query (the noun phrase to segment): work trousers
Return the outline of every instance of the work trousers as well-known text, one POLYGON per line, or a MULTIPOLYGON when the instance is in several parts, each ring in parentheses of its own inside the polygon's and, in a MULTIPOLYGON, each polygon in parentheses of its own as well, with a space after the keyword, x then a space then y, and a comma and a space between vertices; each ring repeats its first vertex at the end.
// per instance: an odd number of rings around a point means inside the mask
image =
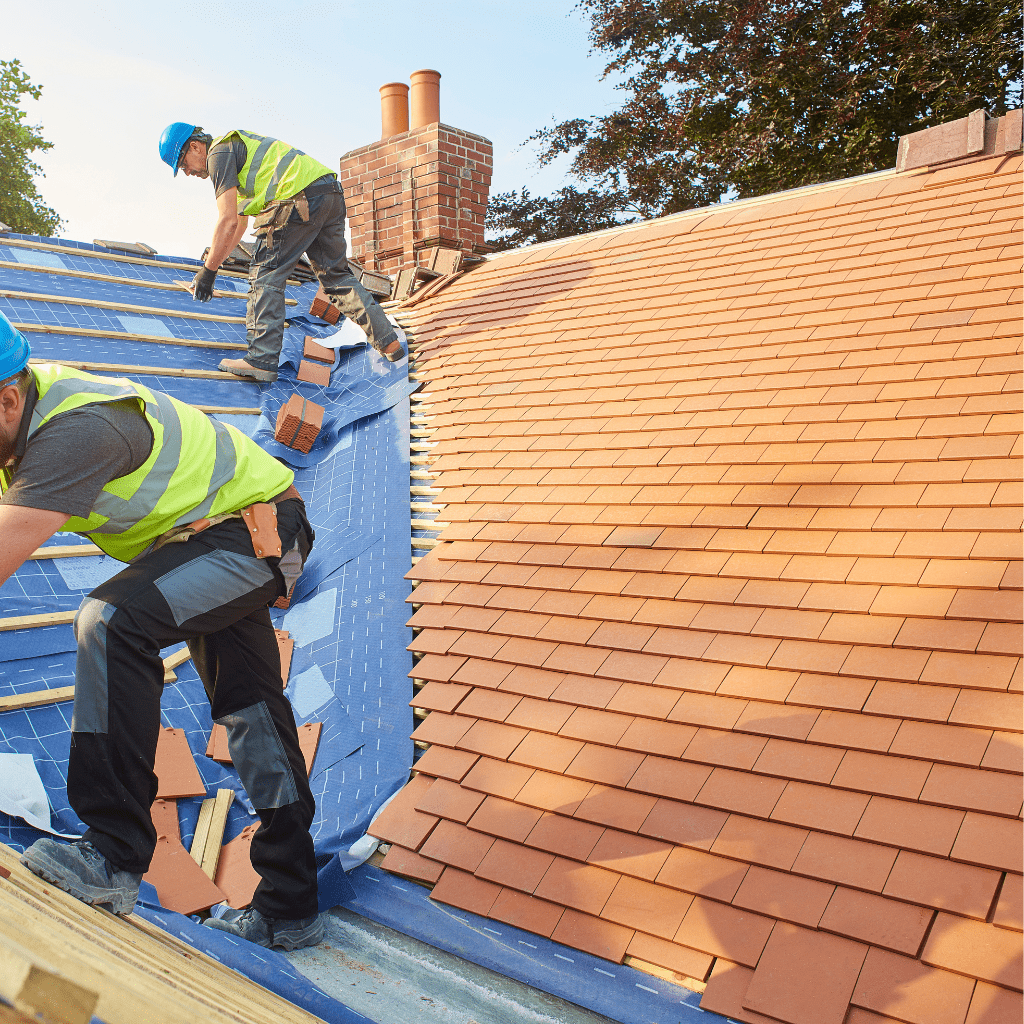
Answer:
MULTIPOLYGON (((153 769, 159 732, 164 671, 161 648, 186 640, 211 704, 213 720, 226 726, 232 760, 262 823, 251 843, 251 862, 261 878, 252 903, 262 914, 275 918, 305 918, 317 913, 316 864, 309 828, 316 811, 291 707, 283 692, 280 657, 267 605, 285 592, 277 558, 255 558, 249 531, 240 519, 229 519, 180 543, 170 543, 140 558, 86 596, 74 621, 78 652, 67 790, 71 806, 88 828, 86 836, 116 868, 135 873, 147 872, 157 840, 150 812, 159 784, 153 769)), ((278 503, 278 527, 285 554, 296 545, 304 559, 314 540, 300 499, 278 503)))
POLYGON ((286 224, 273 230, 269 245, 266 238, 258 238, 249 273, 250 286, 246 321, 248 350, 245 359, 250 365, 263 370, 277 370, 283 340, 286 281, 304 252, 329 299, 347 318, 353 321, 364 331, 371 345, 381 352, 398 336, 380 306, 349 270, 345 234, 345 204, 340 185, 335 181, 332 186, 314 185, 307 188, 308 220, 303 220, 299 207, 293 208, 286 224))

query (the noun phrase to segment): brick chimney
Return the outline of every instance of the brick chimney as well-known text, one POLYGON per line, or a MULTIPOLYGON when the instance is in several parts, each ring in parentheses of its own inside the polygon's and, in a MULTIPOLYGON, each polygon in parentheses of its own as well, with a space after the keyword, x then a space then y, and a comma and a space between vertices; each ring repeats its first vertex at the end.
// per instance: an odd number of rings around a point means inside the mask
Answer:
POLYGON ((412 119, 409 113, 410 89, 403 83, 388 83, 381 88, 382 139, 342 155, 339 178, 345 193, 353 256, 367 268, 392 275, 424 262, 423 251, 437 247, 458 249, 468 254, 490 251, 484 240, 484 222, 493 163, 491 141, 439 122, 439 72, 423 69, 410 75, 412 119))

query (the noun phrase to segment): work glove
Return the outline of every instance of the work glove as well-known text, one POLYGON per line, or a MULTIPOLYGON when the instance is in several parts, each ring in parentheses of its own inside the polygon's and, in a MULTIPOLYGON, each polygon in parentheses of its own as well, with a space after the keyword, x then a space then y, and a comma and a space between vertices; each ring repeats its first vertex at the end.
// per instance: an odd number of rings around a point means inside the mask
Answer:
POLYGON ((209 301, 213 296, 213 290, 217 272, 204 266, 200 270, 196 275, 193 282, 192 292, 195 300, 203 302, 209 301))

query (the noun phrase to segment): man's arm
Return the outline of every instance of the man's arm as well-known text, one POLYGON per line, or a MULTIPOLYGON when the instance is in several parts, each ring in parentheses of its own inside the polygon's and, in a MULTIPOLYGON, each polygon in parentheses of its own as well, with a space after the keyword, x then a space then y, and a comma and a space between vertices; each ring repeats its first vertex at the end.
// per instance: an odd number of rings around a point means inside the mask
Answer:
POLYGON ((237 213, 237 188, 231 188, 217 197, 218 219, 209 251, 204 265, 215 273, 227 257, 233 250, 244 234, 248 226, 248 217, 237 213))
POLYGON ((0 537, 4 538, 0 550, 0 586, 22 565, 32 552, 61 528, 69 518, 68 514, 22 506, 0 504, 0 537))

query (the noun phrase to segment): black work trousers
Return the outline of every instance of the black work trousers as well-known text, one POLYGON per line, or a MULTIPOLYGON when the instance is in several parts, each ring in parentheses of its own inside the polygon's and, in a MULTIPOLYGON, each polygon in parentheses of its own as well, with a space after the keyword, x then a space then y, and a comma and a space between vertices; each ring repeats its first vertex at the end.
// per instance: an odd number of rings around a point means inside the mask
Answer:
MULTIPOLYGON (((160 725, 160 705, 164 672, 161 648, 186 640, 210 701, 213 719, 227 727, 232 760, 262 822, 250 845, 252 864, 261 877, 252 905, 272 918, 305 918, 317 913, 316 867, 310 829, 315 809, 291 707, 283 692, 279 653, 267 606, 285 592, 276 558, 257 559, 247 527, 233 518, 179 543, 170 543, 139 558, 84 599, 75 620, 78 655, 68 783, 69 804, 88 827, 86 836, 117 869, 146 873, 157 841, 150 812, 159 785, 153 770, 160 725)), ((304 560, 314 540, 301 500, 293 499, 278 503, 278 526, 285 554, 296 544, 304 560)))

